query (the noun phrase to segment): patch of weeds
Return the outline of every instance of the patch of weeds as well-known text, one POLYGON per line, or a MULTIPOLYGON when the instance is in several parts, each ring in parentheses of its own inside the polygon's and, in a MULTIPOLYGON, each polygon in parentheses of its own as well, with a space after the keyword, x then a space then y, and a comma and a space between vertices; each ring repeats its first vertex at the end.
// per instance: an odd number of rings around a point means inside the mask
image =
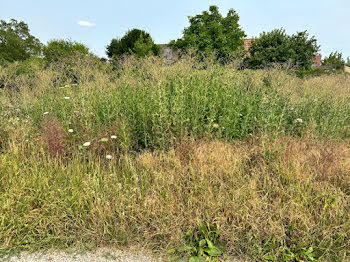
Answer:
POLYGON ((218 261, 218 258, 222 258, 226 256, 224 253, 225 243, 219 241, 220 233, 220 226, 216 223, 206 223, 200 220, 199 220, 196 228, 188 230, 184 236, 185 244, 177 249, 172 249, 168 252, 171 256, 171 260, 174 261, 202 262, 203 261, 218 261))
POLYGON ((306 243, 299 239, 297 235, 294 230, 294 226, 290 225, 286 232, 285 239, 282 241, 277 241, 274 236, 260 240, 255 234, 255 251, 253 255, 257 261, 266 262, 272 261, 281 262, 304 262, 317 261, 317 257, 312 244, 306 243))

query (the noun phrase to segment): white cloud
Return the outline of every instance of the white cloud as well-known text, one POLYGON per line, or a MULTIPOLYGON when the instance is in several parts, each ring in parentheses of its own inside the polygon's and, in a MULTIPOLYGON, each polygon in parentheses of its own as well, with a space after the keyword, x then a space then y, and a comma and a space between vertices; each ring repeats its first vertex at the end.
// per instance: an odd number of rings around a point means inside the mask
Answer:
POLYGON ((92 23, 88 21, 78 21, 78 24, 81 26, 88 27, 92 27, 96 25, 95 23, 92 23))

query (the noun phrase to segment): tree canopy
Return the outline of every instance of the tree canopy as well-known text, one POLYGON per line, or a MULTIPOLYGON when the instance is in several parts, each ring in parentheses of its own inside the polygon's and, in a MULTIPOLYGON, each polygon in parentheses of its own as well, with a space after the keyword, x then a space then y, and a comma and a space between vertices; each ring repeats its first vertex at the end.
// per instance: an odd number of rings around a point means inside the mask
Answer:
POLYGON ((189 17, 190 26, 184 29, 183 33, 183 37, 175 41, 176 40, 171 41, 169 45, 184 51, 191 49, 197 50, 200 54, 205 56, 208 55, 215 54, 217 59, 225 59, 234 53, 241 47, 243 48, 244 43, 243 39, 246 35, 239 25, 239 16, 234 9, 230 9, 226 17, 224 17, 220 14, 217 6, 210 6, 209 11, 204 11, 200 14, 193 17, 189 17))
POLYGON ((284 29, 276 29, 269 32, 263 32, 258 38, 253 40, 249 52, 250 55, 247 58, 248 65, 252 68, 261 68, 268 67, 274 64, 282 64, 289 63, 290 65, 305 68, 309 68, 312 64, 312 59, 316 54, 319 49, 316 39, 313 37, 309 38, 307 31, 297 33, 291 36, 286 33, 284 29))
POLYGON ((134 55, 138 57, 142 57, 150 55, 159 55, 160 50, 159 46, 155 44, 150 34, 142 30, 138 29, 132 29, 127 32, 121 39, 112 39, 110 44, 107 47, 106 53, 110 59, 111 58, 118 57, 124 55, 134 55))
POLYGON ((339 69, 343 69, 345 64, 345 60, 343 58, 341 53, 336 52, 332 52, 327 58, 326 56, 322 62, 323 65, 331 66, 333 68, 339 70, 339 69))
POLYGON ((77 42, 69 40, 60 39, 58 40, 53 40, 49 41, 47 45, 43 47, 43 53, 44 59, 48 62, 55 62, 72 57, 78 54, 82 55, 86 55, 89 54, 89 49, 84 44, 77 42))
POLYGON ((39 55, 41 51, 41 45, 40 41, 31 34, 27 24, 21 21, 19 23, 16 19, 12 19, 8 22, 1 20, 0 23, 0 60, 11 62, 16 61, 22 61, 27 59, 33 56, 39 55))

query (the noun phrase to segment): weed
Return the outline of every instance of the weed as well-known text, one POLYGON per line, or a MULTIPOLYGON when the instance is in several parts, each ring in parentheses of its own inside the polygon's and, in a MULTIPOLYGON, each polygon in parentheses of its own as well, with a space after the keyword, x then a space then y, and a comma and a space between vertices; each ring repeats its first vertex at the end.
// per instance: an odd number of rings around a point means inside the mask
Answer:
POLYGON ((218 223, 206 223, 200 220, 199 220, 196 229, 188 230, 184 236, 185 241, 184 245, 176 249, 169 250, 169 254, 175 255, 177 261, 185 252, 187 258, 189 262, 210 261, 217 261, 217 257, 223 257, 224 255, 223 251, 226 245, 222 242, 219 242, 220 233, 220 229, 218 223))

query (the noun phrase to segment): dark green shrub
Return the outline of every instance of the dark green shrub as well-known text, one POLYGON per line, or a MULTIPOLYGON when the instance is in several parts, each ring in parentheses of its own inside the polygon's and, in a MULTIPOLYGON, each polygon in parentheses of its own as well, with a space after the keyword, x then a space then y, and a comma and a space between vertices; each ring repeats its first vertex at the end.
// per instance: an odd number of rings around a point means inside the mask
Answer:
POLYGON ((250 56, 245 60, 250 68, 264 68, 276 65, 287 65, 290 67, 300 67, 308 70, 312 64, 312 59, 316 54, 319 49, 316 39, 313 37, 309 38, 306 31, 297 33, 291 36, 287 34, 284 29, 276 29, 270 32, 263 32, 257 39, 253 40, 252 44, 249 50, 250 56))
POLYGON ((106 54, 107 54, 109 58, 114 58, 119 57, 123 55, 134 55, 137 57, 144 57, 150 55, 159 55, 160 50, 159 46, 155 44, 149 33, 142 30, 136 29, 132 29, 125 34, 121 39, 112 39, 110 45, 107 46, 106 54))
POLYGON ((343 58, 341 53, 336 52, 332 53, 322 61, 322 64, 327 66, 331 66, 332 69, 341 70, 343 70, 344 69, 345 61, 343 58))
POLYGON ((210 6, 209 11, 205 11, 198 15, 189 18, 190 26, 184 29, 183 37, 180 39, 171 41, 169 45, 175 49, 179 49, 185 52, 192 50, 201 58, 214 55, 216 59, 222 63, 226 63, 230 61, 232 57, 235 57, 243 51, 243 39, 246 35, 239 25, 239 15, 231 8, 225 18, 220 14, 217 6, 210 6))
POLYGON ((8 23, 2 19, 0 22, 0 64, 5 62, 22 61, 27 59, 33 56, 39 55, 41 51, 41 44, 39 40, 30 34, 30 31, 27 24, 22 21, 20 22, 12 18, 8 23))

